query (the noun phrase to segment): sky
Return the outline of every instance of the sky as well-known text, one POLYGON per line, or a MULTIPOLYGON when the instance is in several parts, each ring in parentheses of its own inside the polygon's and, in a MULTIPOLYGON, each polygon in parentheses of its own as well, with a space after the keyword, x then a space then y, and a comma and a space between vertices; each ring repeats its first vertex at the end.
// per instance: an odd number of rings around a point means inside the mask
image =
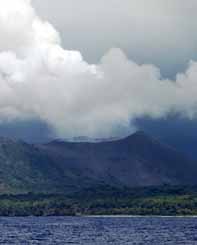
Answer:
POLYGON ((182 72, 187 67, 189 60, 197 58, 197 50, 196 43, 197 39, 196 24, 196 18, 197 2, 194 0, 183 1, 177 0, 123 0, 107 0, 109 1, 102 0, 98 1, 86 0, 82 1, 72 0, 58 0, 54 1, 44 0, 33 0, 33 4, 36 8, 39 14, 48 20, 60 31, 63 42, 63 46, 68 49, 80 50, 87 61, 92 62, 98 62, 107 51, 113 47, 119 47, 126 53, 129 58, 139 63, 149 63, 154 64, 160 68, 163 76, 172 77, 178 72, 182 72))
POLYGON ((25 139, 27 141, 45 141, 55 138, 69 138, 81 136, 86 136, 94 138, 121 137, 142 129, 180 149, 190 151, 197 137, 197 119, 197 42, 196 20, 197 2, 193 0, 184 1, 176 0, 99 0, 86 0, 82 1, 74 0, 14 0, 0 0, 0 115, 0 135, 25 139), (188 131, 192 137, 186 137, 188 131))

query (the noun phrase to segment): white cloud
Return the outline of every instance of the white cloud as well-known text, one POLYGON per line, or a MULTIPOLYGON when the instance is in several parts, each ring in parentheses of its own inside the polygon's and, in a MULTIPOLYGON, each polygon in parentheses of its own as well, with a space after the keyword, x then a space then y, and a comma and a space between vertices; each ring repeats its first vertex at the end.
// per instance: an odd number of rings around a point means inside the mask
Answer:
POLYGON ((0 121, 13 120, 39 119, 49 124, 59 137, 67 137, 84 135, 98 137, 106 137, 116 135, 120 128, 126 133, 136 126, 131 124, 135 118, 147 115, 153 118, 165 117, 169 112, 174 111, 181 113, 186 116, 192 117, 196 115, 197 107, 197 63, 191 63, 185 74, 178 74, 176 81, 162 79, 158 68, 153 65, 139 65, 131 60, 119 49, 112 49, 104 55, 99 64, 88 64, 83 58, 80 52, 62 49, 60 36, 53 26, 38 16, 28 0, 14 0, 17 8, 13 8, 13 0, 0 0, 1 9, 6 7, 6 12, 0 12, 0 89, 0 121), (9 19, 8 29, 4 19, 9 19))
POLYGON ((41 15, 50 20, 61 33, 64 48, 80 50, 85 57, 89 62, 97 62, 104 53, 112 47, 118 47, 124 50, 131 59, 139 63, 152 63, 160 67, 162 72, 165 76, 172 77, 178 71, 182 71, 191 58, 197 60, 197 37, 196 24, 197 18, 196 14, 197 10, 197 0, 182 1, 178 0, 137 0, 101 0, 97 1, 87 0, 80 1, 76 0, 58 0, 54 1, 48 0, 33 0, 33 4, 41 15))

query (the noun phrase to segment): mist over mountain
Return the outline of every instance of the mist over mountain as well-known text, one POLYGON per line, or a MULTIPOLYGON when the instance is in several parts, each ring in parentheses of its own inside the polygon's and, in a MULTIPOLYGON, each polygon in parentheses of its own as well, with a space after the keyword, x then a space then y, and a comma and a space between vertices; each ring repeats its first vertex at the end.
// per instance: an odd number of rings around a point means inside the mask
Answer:
POLYGON ((28 144, 21 141, 4 138, 0 138, 0 187, 1 193, 18 193, 35 192, 66 193, 76 191, 84 188, 102 185, 135 187, 144 186, 179 185, 196 185, 197 164, 196 163, 174 149, 164 144, 140 131, 123 139, 95 143, 54 141, 47 144, 28 144))

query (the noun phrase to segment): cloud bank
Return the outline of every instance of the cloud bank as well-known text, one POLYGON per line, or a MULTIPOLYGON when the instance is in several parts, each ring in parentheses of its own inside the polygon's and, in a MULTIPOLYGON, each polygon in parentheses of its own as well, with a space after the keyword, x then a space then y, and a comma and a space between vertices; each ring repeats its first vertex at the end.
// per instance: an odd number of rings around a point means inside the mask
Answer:
POLYGON ((197 60, 197 33, 196 29, 197 15, 197 0, 191 0, 184 1, 176 0, 106 0, 93 1, 89 0, 80 1, 76 0, 58 0, 54 1, 48 0, 33 0, 32 2, 39 14, 52 23, 61 33, 63 47, 67 49, 80 50, 87 60, 92 63, 97 63, 103 55, 112 47, 118 47, 124 50, 130 59, 134 60, 138 63, 150 63, 160 67, 163 76, 174 78, 177 72, 180 72, 186 69, 186 65, 190 59, 197 60))
POLYGON ((192 61, 185 73, 177 74, 175 81, 162 78, 159 69, 153 65, 139 65, 131 60, 119 49, 114 48, 105 54, 98 64, 88 64, 83 58, 80 52, 62 49, 60 34, 52 25, 38 16, 30 0, 0 0, 0 118, 0 122, 31 120, 37 119, 47 123, 59 138, 74 137, 84 135, 92 137, 102 137, 117 136, 120 132, 125 134, 135 129, 134 120, 147 115, 152 118, 162 118, 173 112, 179 113, 186 117, 195 117, 197 112, 197 63, 192 61))

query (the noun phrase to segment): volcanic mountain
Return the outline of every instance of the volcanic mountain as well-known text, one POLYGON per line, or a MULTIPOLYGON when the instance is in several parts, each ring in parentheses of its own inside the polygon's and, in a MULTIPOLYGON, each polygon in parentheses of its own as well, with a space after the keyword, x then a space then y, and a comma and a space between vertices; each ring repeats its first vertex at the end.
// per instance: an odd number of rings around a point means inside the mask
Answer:
POLYGON ((55 141, 45 144, 28 144, 22 141, 4 138, 0 138, 0 193, 24 193, 29 192, 66 193, 80 190, 84 188, 101 185, 136 187, 171 185, 197 185, 197 163, 169 146, 164 144, 142 132, 138 132, 123 139, 100 142, 75 142, 55 141))

